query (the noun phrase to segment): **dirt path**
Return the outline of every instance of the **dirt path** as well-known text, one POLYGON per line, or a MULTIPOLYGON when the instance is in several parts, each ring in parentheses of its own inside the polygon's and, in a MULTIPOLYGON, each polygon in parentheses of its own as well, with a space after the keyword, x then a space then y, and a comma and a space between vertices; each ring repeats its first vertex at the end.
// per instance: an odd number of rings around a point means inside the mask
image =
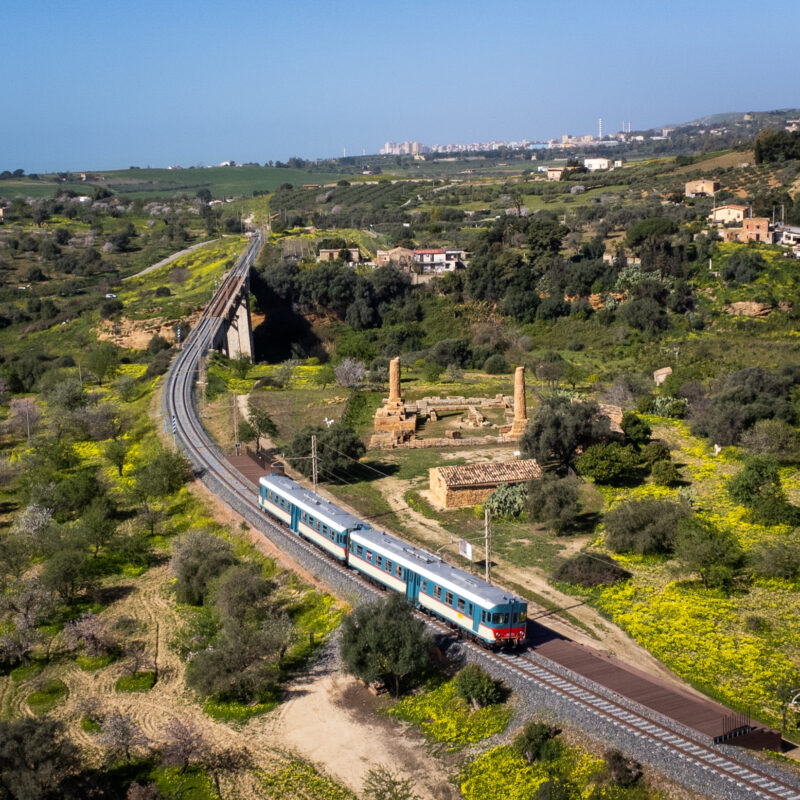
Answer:
POLYGON ((127 277, 122 280, 125 281, 140 277, 158 269, 197 249, 213 243, 219 240, 215 239, 198 243, 176 253, 148 267, 133 275, 127 277))

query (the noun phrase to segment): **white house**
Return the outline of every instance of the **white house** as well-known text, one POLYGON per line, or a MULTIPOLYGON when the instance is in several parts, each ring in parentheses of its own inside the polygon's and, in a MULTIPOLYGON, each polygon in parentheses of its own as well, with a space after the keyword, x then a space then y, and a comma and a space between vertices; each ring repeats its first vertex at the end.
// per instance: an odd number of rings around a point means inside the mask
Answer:
POLYGON ((590 171, 605 170, 609 169, 611 165, 610 159, 601 157, 595 158, 585 158, 583 162, 584 167, 590 171))

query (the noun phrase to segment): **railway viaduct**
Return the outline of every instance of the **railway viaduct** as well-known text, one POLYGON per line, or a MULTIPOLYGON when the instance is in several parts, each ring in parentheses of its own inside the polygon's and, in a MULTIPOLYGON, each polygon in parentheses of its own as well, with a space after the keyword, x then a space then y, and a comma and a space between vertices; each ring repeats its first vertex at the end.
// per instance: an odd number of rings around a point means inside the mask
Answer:
POLYGON ((250 294, 250 269, 253 265, 256 253, 260 250, 262 234, 257 233, 244 257, 244 268, 237 268, 226 275, 212 303, 214 316, 218 317, 221 323, 216 330, 211 344, 212 348, 222 352, 231 358, 236 358, 243 355, 253 358, 254 350, 249 304, 250 294))

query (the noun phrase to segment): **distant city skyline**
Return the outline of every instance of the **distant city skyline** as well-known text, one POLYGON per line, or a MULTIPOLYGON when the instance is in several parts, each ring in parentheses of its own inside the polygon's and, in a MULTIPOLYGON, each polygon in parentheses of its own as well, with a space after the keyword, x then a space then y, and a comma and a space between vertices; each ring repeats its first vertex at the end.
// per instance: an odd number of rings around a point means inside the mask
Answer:
POLYGON ((378 151, 387 140, 438 143, 545 140, 568 132, 576 136, 595 134, 599 117, 609 133, 631 119, 634 131, 666 126, 719 112, 800 107, 800 88, 790 80, 767 80, 767 76, 795 75, 795 32, 800 22, 800 6, 780 0, 760 11, 765 31, 757 37, 743 21, 754 8, 741 0, 675 0, 667 6, 620 0, 599 8, 588 0, 575 0, 567 6, 511 0, 500 9, 470 0, 412 1, 389 7, 360 0, 333 4, 319 0, 298 0, 294 3, 193 0, 141 0, 135 4, 111 4, 94 0, 33 0, 5 9, 6 36, 0 55, 4 117, 0 132, 0 170, 21 168, 35 172, 217 163, 230 158, 242 162, 329 157, 378 151))

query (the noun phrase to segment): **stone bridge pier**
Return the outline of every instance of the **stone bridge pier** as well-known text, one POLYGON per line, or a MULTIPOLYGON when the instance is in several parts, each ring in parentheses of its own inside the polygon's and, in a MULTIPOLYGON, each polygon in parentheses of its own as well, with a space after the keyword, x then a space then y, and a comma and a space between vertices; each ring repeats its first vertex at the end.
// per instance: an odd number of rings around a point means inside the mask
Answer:
POLYGON ((220 315, 223 320, 214 342, 214 348, 233 359, 243 355, 253 358, 254 353, 253 338, 249 305, 250 289, 249 275, 244 278, 236 291, 232 293, 220 315))

